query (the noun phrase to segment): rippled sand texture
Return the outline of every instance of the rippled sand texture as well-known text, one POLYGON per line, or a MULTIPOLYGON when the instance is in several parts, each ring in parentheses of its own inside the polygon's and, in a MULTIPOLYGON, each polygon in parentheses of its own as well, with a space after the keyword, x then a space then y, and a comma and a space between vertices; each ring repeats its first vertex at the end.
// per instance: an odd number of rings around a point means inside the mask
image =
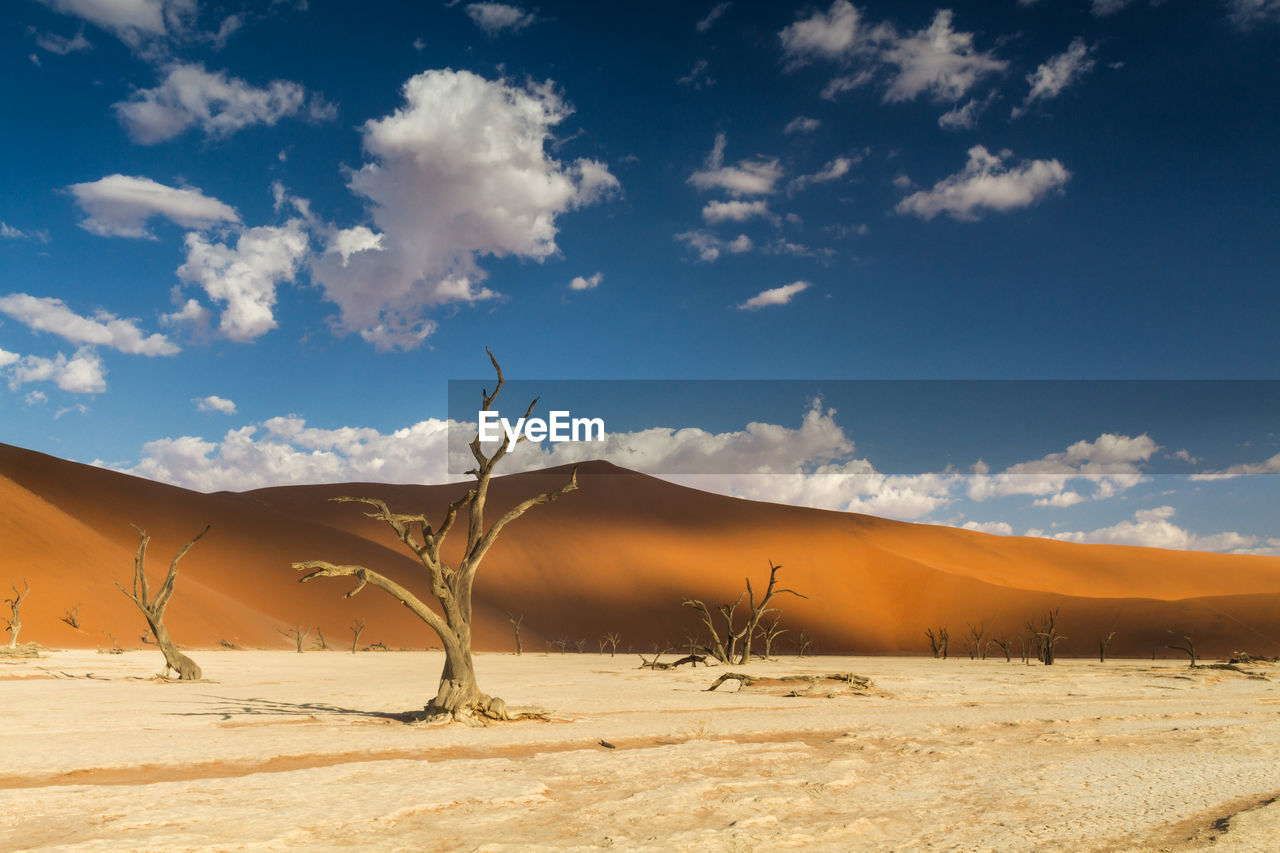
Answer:
POLYGON ((637 656, 481 654, 478 663, 483 687, 515 704, 540 704, 554 711, 553 721, 480 727, 412 727, 401 720, 433 694, 442 658, 429 652, 198 652, 208 683, 170 684, 148 680, 162 665, 158 651, 111 655, 62 651, 36 660, 0 661, 0 850, 524 850, 528 849, 751 850, 795 847, 829 850, 1268 850, 1280 833, 1280 668, 1259 666, 1264 678, 1164 661, 1062 661, 1053 667, 989 661, 894 658, 788 658, 749 667, 758 675, 853 672, 874 680, 870 696, 787 697, 771 691, 704 692, 723 669, 639 670, 637 656))

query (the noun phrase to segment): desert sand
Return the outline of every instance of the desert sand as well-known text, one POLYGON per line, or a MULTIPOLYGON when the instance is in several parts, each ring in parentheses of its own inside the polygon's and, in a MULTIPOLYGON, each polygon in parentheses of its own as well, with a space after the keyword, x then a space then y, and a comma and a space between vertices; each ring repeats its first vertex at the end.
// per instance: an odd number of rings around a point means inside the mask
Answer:
MULTIPOLYGON (((1062 656, 1093 656, 1098 633, 1115 632, 1111 655, 1175 657, 1165 646, 1189 632, 1205 655, 1280 655, 1280 558, 1079 544, 1013 537, 731 498, 687 488, 603 463, 587 463, 579 473, 580 490, 530 512, 504 531, 477 577, 474 643, 486 651, 514 650, 506 612, 525 615, 525 643, 540 652, 548 641, 585 639, 593 649, 600 634, 617 631, 637 651, 682 644, 700 623, 681 597, 700 597, 713 606, 738 597, 749 574, 758 586, 767 581, 769 560, 782 565, 779 581, 808 597, 779 599, 789 642, 803 631, 823 653, 927 654, 924 629, 949 626, 954 650, 970 622, 1012 639, 1050 608, 1061 608, 1062 656)), ((150 533, 149 570, 160 578, 173 554, 208 523, 213 529, 184 559, 167 622, 179 646, 289 648, 293 642, 279 633, 301 624, 320 628, 331 643, 342 644, 354 618, 367 620, 363 642, 424 650, 435 642, 424 626, 394 600, 372 588, 346 601, 347 582, 332 579, 299 586, 291 562, 312 559, 367 565, 421 591, 422 571, 381 523, 365 518, 357 505, 327 502, 337 494, 383 497, 396 511, 426 512, 436 519, 466 485, 337 484, 201 494, 0 444, 0 590, 28 578, 33 590, 23 610, 23 639, 61 648, 138 645, 142 618, 113 583, 131 579, 137 524, 150 533), (61 621, 78 604, 79 629, 61 621)), ((567 468, 494 478, 489 504, 492 517, 524 498, 567 481, 567 468)), ((444 547, 455 559, 462 538, 444 547)))
POLYGON ((820 657, 754 663, 754 675, 851 671, 874 680, 870 695, 787 697, 768 693, 703 691, 724 668, 640 670, 638 656, 583 654, 481 654, 477 663, 483 687, 513 702, 544 705, 553 720, 484 726, 407 726, 398 715, 418 708, 433 694, 442 656, 428 652, 311 653, 206 651, 196 654, 210 681, 186 684, 155 682, 161 656, 154 649, 113 655, 71 651, 0 664, 3 717, 0 733, 0 850, 526 850, 531 849, 752 850, 764 849, 1041 851, 1272 850, 1280 831, 1280 682, 1274 667, 1259 667, 1267 681, 1238 672, 1151 661, 1063 661, 1052 667, 1001 661, 820 657))

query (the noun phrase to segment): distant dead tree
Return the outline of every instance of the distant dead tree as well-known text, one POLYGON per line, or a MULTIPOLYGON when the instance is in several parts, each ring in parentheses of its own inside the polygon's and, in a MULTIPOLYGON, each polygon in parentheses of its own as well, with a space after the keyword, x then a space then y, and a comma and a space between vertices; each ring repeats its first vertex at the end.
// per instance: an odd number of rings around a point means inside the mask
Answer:
POLYGON ((721 637, 709 608, 703 601, 685 597, 681 603, 698 611, 710 635, 710 644, 707 648, 708 653, 721 662, 745 665, 750 661, 752 644, 760 621, 766 615, 777 611, 767 606, 775 595, 791 594, 804 599, 808 597, 790 589, 776 589, 776 576, 781 567, 769 561, 770 575, 767 587, 758 603, 749 578, 746 579, 746 589, 733 604, 722 604, 718 610, 725 623, 725 635, 721 637), (736 625, 736 610, 745 597, 748 610, 741 625, 736 625))
POLYGON ((74 629, 80 629, 80 617, 79 612, 82 605, 80 602, 72 608, 66 610, 60 620, 67 624, 74 629))
POLYGON ((304 650, 303 644, 311 632, 311 626, 306 626, 299 623, 289 630, 277 629, 279 633, 288 638, 294 640, 297 653, 301 654, 304 650))
POLYGON ((949 637, 949 633, 947 628, 943 626, 935 633, 932 628, 926 629, 925 634, 929 641, 933 657, 937 659, 946 659, 948 655, 949 637))
POLYGON ((351 650, 352 655, 357 652, 360 636, 366 626, 365 619, 357 617, 349 628, 353 635, 351 650))
POLYGON ((327 642, 320 627, 316 627, 317 641, 321 651, 327 651, 328 649, 327 642))
POLYGON ((584 638, 581 638, 575 641, 575 646, 577 653, 581 654, 585 653, 588 641, 584 638))
POLYGON ((1115 635, 1115 631, 1111 631, 1105 634, 1105 636, 1100 630, 1097 635, 1100 662, 1105 662, 1108 647, 1115 635))
POLYGON ((173 594, 179 560, 210 530, 209 524, 179 551, 172 561, 164 582, 153 597, 150 592, 145 570, 145 557, 150 538, 145 531, 134 525, 134 529, 139 533, 140 540, 135 559, 135 570, 132 594, 117 581, 116 586, 135 603, 146 619, 150 632, 163 653, 166 665, 161 675, 166 678, 169 670, 173 670, 181 681, 194 681, 202 678, 201 668, 191 659, 177 650, 164 623, 164 612, 173 594))
POLYGON ((557 648, 560 654, 564 654, 566 651, 569 644, 569 641, 567 637, 562 637, 553 641, 552 645, 557 648))
POLYGON ((985 623, 980 623, 976 626, 969 622, 967 635, 963 640, 965 647, 970 659, 986 659, 988 646, 984 643, 985 629, 985 623))
POLYGON ((805 657, 812 644, 812 638, 808 637, 803 631, 798 634, 796 639, 797 657, 801 658, 805 657))
POLYGON ((616 632, 611 632, 602 637, 603 642, 609 645, 611 652, 611 657, 616 656, 617 647, 620 641, 620 635, 616 632))
POLYGON ((1055 608, 1047 613, 1038 624, 1029 621, 1026 626, 1035 641, 1038 659, 1045 665, 1052 665, 1056 657, 1056 646, 1058 642, 1068 638, 1057 633, 1056 626, 1060 610, 1055 608))
POLYGON ((508 611, 506 614, 513 627, 515 642, 515 655, 519 656, 522 655, 522 645, 520 631, 525 617, 522 613, 518 618, 508 611))
POLYGON ((1023 635, 1019 635, 1019 640, 1021 651, 1021 659, 1024 664, 1030 665, 1030 652, 1036 646, 1034 638, 1023 635))
MULTIPOLYGON (((1169 649, 1182 652, 1189 655, 1190 659, 1190 666, 1195 667, 1198 658, 1193 639, 1191 633, 1186 633, 1179 642, 1166 645, 1169 649)), ((1173 633, 1170 628, 1169 634, 1173 633)))
POLYGON ((24 589, 20 592, 15 584, 11 582, 12 597, 3 600, 11 611, 9 617, 2 617, 6 624, 6 629, 10 635, 8 643, 8 648, 12 649, 16 648, 18 635, 22 625, 20 614, 21 608, 30 591, 29 582, 24 578, 24 589))
MULTIPOLYGON (((393 512, 383 500, 364 497, 338 497, 335 501, 363 503, 375 509, 365 515, 386 523, 427 571, 431 595, 439 604, 439 614, 412 592, 386 576, 360 565, 342 565, 316 560, 295 563, 293 568, 308 572, 299 580, 305 583, 320 577, 354 577, 357 583, 345 596, 354 596, 368 584, 379 587, 404 604, 440 637, 446 654, 437 692, 426 707, 427 716, 467 720, 478 718, 501 720, 513 718, 502 700, 483 693, 478 686, 472 655, 472 591, 477 570, 504 528, 534 506, 549 503, 578 488, 576 467, 565 485, 520 501, 486 529, 484 514, 493 467, 521 440, 507 436, 490 455, 486 455, 478 432, 469 447, 477 466, 467 472, 475 477, 475 485, 449 505, 438 527, 433 527, 425 514, 412 515, 393 512), (467 539, 456 569, 442 558, 441 547, 463 509, 467 520, 467 539)), ((487 351, 498 379, 492 395, 482 388, 482 411, 490 411, 504 383, 501 368, 492 353, 487 351)), ((523 416, 528 419, 537 403, 536 397, 523 416)))
POLYGON ((772 651, 774 643, 782 634, 788 633, 788 629, 780 627, 781 614, 775 616, 768 624, 762 624, 758 629, 758 635, 764 645, 764 651, 763 656, 766 660, 772 657, 772 651))
POLYGON ((1011 642, 1003 632, 999 637, 993 637, 990 643, 1001 650, 1005 654, 1006 662, 1011 662, 1011 642))

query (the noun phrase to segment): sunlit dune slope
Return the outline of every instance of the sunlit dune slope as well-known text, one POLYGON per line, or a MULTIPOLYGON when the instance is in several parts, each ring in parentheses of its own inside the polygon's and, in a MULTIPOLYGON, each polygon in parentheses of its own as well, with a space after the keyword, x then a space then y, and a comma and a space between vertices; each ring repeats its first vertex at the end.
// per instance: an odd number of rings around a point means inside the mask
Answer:
MULTIPOLYGON (((1164 646, 1189 632, 1205 653, 1280 654, 1280 559, 1076 544, 1010 537, 735 499, 688 489, 600 462, 581 466, 579 490, 531 511, 506 529, 480 571, 476 586, 477 646, 489 649, 513 648, 507 613, 523 614, 526 650, 544 651, 547 641, 586 639, 594 652, 600 634, 617 631, 623 648, 648 652, 656 645, 682 646, 699 627, 694 611, 679 606, 683 595, 702 598, 712 605, 736 599, 748 575, 758 592, 767 580, 769 560, 782 565, 779 580, 808 598, 780 597, 787 650, 802 630, 820 650, 887 653, 927 651, 924 628, 949 626, 955 655, 970 622, 1014 641, 1028 619, 1060 607, 1063 655, 1094 654, 1097 633, 1115 630, 1114 655, 1172 655, 1164 646)), ((368 623, 360 642, 419 648, 436 643, 429 630, 390 597, 371 587, 347 601, 348 580, 323 579, 301 586, 289 563, 310 558, 369 565, 426 594, 420 572, 383 525, 364 517, 359 505, 330 503, 327 498, 345 494, 384 498, 395 510, 437 517, 466 484, 431 486, 352 484, 272 488, 243 493, 200 494, 0 444, 0 589, 26 578, 33 588, 23 612, 22 638, 57 647, 109 645, 108 632, 126 646, 138 646, 142 618, 112 582, 131 583, 137 524, 153 536, 147 563, 152 577, 161 578, 175 552, 208 523, 214 529, 184 558, 168 621, 179 644, 284 647, 291 642, 279 633, 299 624, 320 627, 331 646, 350 645, 349 626, 357 616, 368 623), (80 603, 79 630, 59 619, 80 603)), ((496 478, 487 510, 490 521, 520 499, 565 482, 567 468, 496 478)), ((445 553, 456 558, 466 529, 461 518, 445 553)))

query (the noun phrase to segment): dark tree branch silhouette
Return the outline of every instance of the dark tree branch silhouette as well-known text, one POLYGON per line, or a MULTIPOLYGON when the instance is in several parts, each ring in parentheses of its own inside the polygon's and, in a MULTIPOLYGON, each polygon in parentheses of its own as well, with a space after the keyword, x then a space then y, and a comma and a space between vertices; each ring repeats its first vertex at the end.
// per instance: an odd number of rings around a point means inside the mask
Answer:
POLYGON ((10 616, 2 617, 6 624, 6 630, 10 635, 8 643, 8 649, 15 649, 17 645, 17 638, 22 626, 20 613, 22 605, 30 592, 29 582, 24 578, 24 589, 20 592, 16 585, 11 583, 12 597, 3 601, 10 609, 10 616))

